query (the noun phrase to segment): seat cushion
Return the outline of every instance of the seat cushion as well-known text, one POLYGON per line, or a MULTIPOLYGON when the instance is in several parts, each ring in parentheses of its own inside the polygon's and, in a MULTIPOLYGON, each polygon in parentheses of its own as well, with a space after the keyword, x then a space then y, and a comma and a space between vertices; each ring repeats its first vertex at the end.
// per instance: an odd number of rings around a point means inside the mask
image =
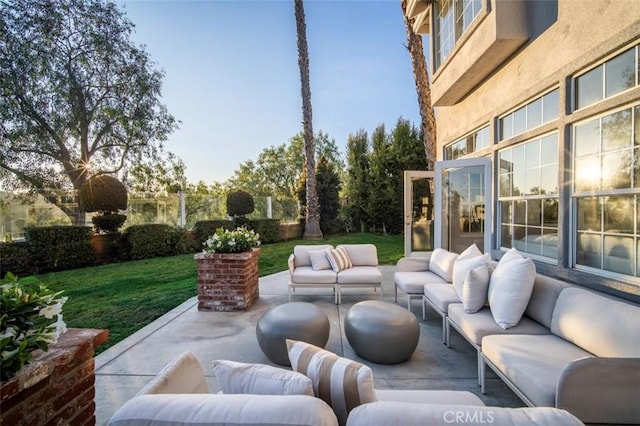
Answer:
POLYGON ((382 274, 378 268, 374 266, 354 266, 354 267, 340 271, 337 275, 337 282, 340 284, 380 284, 382 281, 382 274))
POLYGON ((372 244, 344 244, 342 245, 338 245, 337 248, 344 248, 346 251, 353 266, 378 266, 377 247, 372 244))
POLYGON ((430 301, 432 306, 438 309, 442 315, 442 313, 447 314, 448 306, 453 303, 461 303, 452 284, 428 284, 424 286, 424 296, 430 301))
POLYGON ((335 284, 337 279, 336 273, 332 270, 322 270, 316 271, 310 266, 301 266, 295 268, 291 279, 293 283, 302 284, 335 284))
POLYGON ((350 411, 359 405, 368 403, 376 400, 373 378, 373 374, 371 368, 363 364, 344 358, 316 346, 303 342, 287 339, 286 342, 292 367, 293 370, 306 375, 312 380, 314 391, 317 397, 323 400, 331 406, 341 425, 345 424, 350 411))
POLYGON ((422 272, 394 272, 394 281, 397 287, 407 294, 423 294, 425 284, 435 283, 438 284, 444 284, 448 282, 436 274, 429 271, 422 272))
POLYGON ((519 389, 537 406, 543 406, 554 407, 558 380, 564 368, 573 361, 580 358, 593 356, 590 353, 554 335, 492 335, 482 338, 482 353, 492 363, 519 389))
POLYGON ((477 312, 472 314, 466 313, 462 304, 450 304, 448 310, 449 320, 455 324, 462 332, 467 340, 480 347, 483 336, 498 334, 550 334, 550 330, 538 323, 526 317, 522 318, 518 325, 505 330, 500 327, 494 320, 489 308, 484 308, 477 312))

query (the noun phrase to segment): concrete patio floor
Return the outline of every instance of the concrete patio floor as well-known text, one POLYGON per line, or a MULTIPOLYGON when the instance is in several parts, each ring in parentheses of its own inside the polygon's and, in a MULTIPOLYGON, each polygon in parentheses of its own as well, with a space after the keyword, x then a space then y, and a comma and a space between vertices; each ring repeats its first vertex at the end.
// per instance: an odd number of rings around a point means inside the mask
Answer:
MULTIPOLYGON (((211 365, 213 359, 227 359, 241 362, 272 364, 261 351, 256 340, 255 329, 258 319, 269 309, 288 301, 287 289, 288 275, 287 271, 260 278, 260 299, 246 312, 198 312, 196 298, 191 299, 96 357, 96 425, 105 425, 113 413, 125 402, 131 398, 161 370, 170 360, 183 351, 189 350, 199 358, 204 368, 211 393, 219 390, 211 365)), ((420 326, 420 341, 413 355, 407 362, 396 365, 380 365, 369 362, 355 355, 344 334, 343 318, 353 304, 363 300, 380 299, 380 294, 372 289, 351 289, 344 289, 342 305, 334 305, 331 291, 326 289, 298 289, 293 300, 313 303, 327 313, 332 328, 326 349, 340 355, 369 365, 373 371, 376 389, 437 389, 466 390, 477 394, 487 406, 519 407, 525 405, 507 386, 488 369, 487 394, 482 396, 477 381, 477 354, 469 344, 452 329, 451 349, 442 344, 442 319, 435 312, 428 310, 426 320, 422 321, 421 305, 417 300, 413 302, 412 311, 418 318, 420 326)), ((395 267, 382 265, 384 300, 393 303, 393 274, 395 267)), ((405 306, 406 298, 399 296, 399 304, 405 306)))

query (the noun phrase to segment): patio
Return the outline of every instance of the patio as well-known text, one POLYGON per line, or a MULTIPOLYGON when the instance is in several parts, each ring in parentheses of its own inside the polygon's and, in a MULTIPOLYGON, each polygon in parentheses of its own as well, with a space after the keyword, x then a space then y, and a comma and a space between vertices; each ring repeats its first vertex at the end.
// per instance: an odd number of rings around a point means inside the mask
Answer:
MULTIPOLYGON (((96 376, 96 425, 105 425, 113 413, 125 402, 132 397, 167 363, 179 353, 189 350, 199 358, 205 370, 211 392, 218 392, 218 387, 210 362, 215 359, 227 359, 242 362, 271 364, 259 348, 255 334, 256 323, 268 309, 288 301, 287 291, 288 271, 260 278, 260 299, 246 313, 198 312, 196 297, 191 299, 101 354, 95 358, 96 376)), ((482 395, 477 382, 477 359, 475 349, 456 333, 452 332, 451 349, 442 344, 441 317, 428 309, 426 321, 422 321, 419 303, 414 301, 413 313, 418 316, 420 327, 420 339, 417 349, 409 361, 396 365, 380 365, 371 363, 357 357, 344 336, 343 318, 353 304, 363 300, 379 299, 379 293, 366 289, 350 289, 343 290, 343 305, 334 305, 331 293, 326 289, 306 289, 297 291, 294 300, 313 303, 325 311, 330 319, 331 331, 326 349, 339 355, 365 363, 373 369, 376 388, 466 390, 477 394, 487 406, 519 407, 525 405, 493 372, 488 375, 487 395, 482 395)), ((393 302, 393 274, 395 267, 382 265, 384 301, 393 302)), ((405 302, 403 297, 399 302, 403 307, 405 302)))

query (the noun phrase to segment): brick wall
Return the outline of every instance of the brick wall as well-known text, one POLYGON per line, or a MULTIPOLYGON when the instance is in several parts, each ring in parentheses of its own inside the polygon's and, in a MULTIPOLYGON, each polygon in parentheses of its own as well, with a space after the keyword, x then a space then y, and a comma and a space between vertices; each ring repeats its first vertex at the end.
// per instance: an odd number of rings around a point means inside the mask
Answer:
POLYGON ((96 347, 107 341, 108 330, 80 329, 70 329, 61 336, 56 345, 52 345, 46 353, 41 353, 35 357, 12 378, 0 384, 0 424, 9 426, 18 425, 95 425, 94 352, 96 347))
POLYGON ((258 276, 258 261, 259 249, 255 249, 249 252, 239 253, 199 253, 194 256, 197 264, 198 274, 197 284, 198 288, 198 309, 208 311, 244 311, 250 308, 259 297, 258 276))

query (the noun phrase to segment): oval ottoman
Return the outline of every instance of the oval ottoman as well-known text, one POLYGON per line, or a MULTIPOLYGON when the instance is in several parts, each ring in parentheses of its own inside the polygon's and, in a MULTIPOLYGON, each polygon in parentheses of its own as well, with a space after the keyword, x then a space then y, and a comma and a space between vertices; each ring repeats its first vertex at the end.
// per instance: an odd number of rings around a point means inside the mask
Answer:
POLYGON ((420 331, 417 319, 410 311, 391 303, 371 300, 357 303, 348 311, 345 320, 345 333, 348 341, 358 356, 372 362, 382 364, 396 364, 408 360, 416 349, 419 339, 420 331))
POLYGON ((291 366, 285 340, 290 339, 302 341, 324 348, 329 338, 330 328, 329 320, 325 312, 313 304, 304 302, 292 302, 280 305, 266 312, 259 320, 256 327, 256 334, 259 346, 264 353, 273 363, 283 366, 291 366))

